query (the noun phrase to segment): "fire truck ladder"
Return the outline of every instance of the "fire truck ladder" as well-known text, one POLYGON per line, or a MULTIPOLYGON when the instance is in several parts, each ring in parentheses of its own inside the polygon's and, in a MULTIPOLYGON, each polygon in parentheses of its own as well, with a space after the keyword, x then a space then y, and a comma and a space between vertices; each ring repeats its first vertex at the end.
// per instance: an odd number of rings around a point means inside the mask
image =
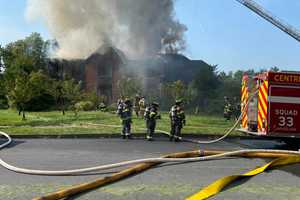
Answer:
POLYGON ((235 0, 240 3, 254 12, 266 20, 274 25, 281 30, 289 35, 295 39, 299 42, 300 42, 300 34, 299 30, 298 30, 289 24, 280 19, 276 17, 268 11, 254 1, 252 0, 235 0))

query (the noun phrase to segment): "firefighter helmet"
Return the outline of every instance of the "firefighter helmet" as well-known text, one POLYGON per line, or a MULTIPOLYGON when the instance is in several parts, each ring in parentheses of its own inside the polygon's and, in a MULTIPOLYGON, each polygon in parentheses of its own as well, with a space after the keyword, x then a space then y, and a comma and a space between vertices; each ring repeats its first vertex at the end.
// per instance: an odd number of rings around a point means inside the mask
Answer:
POLYGON ((159 107, 159 103, 157 102, 152 102, 152 106, 159 107))
POLYGON ((130 99, 126 98, 124 102, 126 104, 130 105, 131 103, 130 99))

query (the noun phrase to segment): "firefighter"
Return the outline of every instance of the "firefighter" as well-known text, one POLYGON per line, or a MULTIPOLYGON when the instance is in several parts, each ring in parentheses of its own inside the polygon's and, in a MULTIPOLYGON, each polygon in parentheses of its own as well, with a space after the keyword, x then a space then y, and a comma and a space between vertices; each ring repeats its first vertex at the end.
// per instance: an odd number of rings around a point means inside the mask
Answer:
POLYGON ((117 101, 117 107, 118 109, 119 105, 124 103, 124 99, 125 99, 123 95, 121 95, 119 99, 117 101))
POLYGON ((131 132, 132 114, 132 105, 130 100, 126 98, 124 102, 119 104, 118 106, 118 110, 117 112, 121 120, 122 124, 122 130, 121 135, 123 139, 132 139, 131 132))
POLYGON ((146 107, 146 104, 145 97, 142 97, 139 102, 139 112, 141 117, 143 118, 144 116, 145 111, 146 107))
POLYGON ((156 121, 157 119, 161 119, 161 117, 158 111, 159 107, 159 104, 156 102, 154 102, 150 105, 152 106, 147 107, 144 114, 144 118, 146 122, 147 131, 147 135, 146 138, 148 141, 152 141, 156 126, 156 121))
POLYGON ((101 112, 106 112, 107 111, 107 107, 104 102, 101 102, 98 107, 101 112))
POLYGON ((136 114, 137 117, 139 117, 140 108, 139 103, 141 99, 140 95, 138 94, 136 94, 135 99, 134 106, 134 110, 136 114))
POLYGON ((176 142, 180 141, 181 131, 181 130, 186 123, 184 110, 183 109, 183 101, 181 100, 176 100, 175 104, 171 109, 169 115, 171 122, 170 140, 172 142, 175 137, 175 142, 176 142))
POLYGON ((233 109, 233 113, 235 120, 239 120, 238 119, 241 113, 241 105, 237 97, 234 97, 233 100, 234 105, 233 109))
POLYGON ((223 114, 225 119, 228 121, 231 119, 232 111, 232 106, 228 98, 228 97, 225 96, 224 99, 225 103, 224 101, 224 110, 223 114))

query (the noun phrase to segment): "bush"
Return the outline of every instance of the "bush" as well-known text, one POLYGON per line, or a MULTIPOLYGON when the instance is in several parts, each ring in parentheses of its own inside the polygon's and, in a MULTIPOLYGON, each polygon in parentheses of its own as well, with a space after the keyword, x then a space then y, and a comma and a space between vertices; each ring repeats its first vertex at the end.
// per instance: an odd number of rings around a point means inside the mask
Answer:
POLYGON ((108 106, 106 107, 108 108, 106 108, 108 112, 116 112, 117 108, 117 105, 118 104, 114 103, 108 106))
POLYGON ((10 106, 8 106, 8 102, 6 98, 4 96, 3 99, 0 95, 0 109, 6 109, 10 106))
POLYGON ((25 110, 30 111, 41 111, 50 110, 52 108, 56 105, 55 98, 52 96, 48 94, 45 93, 39 96, 35 97, 33 97, 27 104, 26 102, 25 110))
POLYGON ((75 107, 76 111, 89 111, 94 110, 94 106, 92 102, 90 101, 81 101, 77 103, 76 102, 75 107))
POLYGON ((92 102, 93 106, 93 109, 98 109, 99 105, 103 102, 107 102, 107 97, 103 95, 99 96, 97 95, 96 91, 91 91, 93 92, 88 92, 84 93, 83 98, 82 96, 82 101, 87 101, 92 102))

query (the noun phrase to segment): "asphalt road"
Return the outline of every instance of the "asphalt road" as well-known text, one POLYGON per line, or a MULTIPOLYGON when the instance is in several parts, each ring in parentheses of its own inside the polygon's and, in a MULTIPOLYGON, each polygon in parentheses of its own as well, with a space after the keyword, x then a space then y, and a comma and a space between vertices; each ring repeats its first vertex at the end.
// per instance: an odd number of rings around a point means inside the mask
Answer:
MULTIPOLYGON (((18 139, 8 148, 1 150, 0 157, 4 160, 17 166, 38 169, 56 170, 86 167, 133 159, 159 156, 168 153, 198 149, 199 145, 188 143, 172 143, 163 138, 152 142, 141 140, 124 141, 120 139, 30 139, 22 140, 18 139)), ((167 200, 182 200, 198 191, 203 187, 215 180, 226 175, 239 174, 264 164, 269 160, 260 159, 221 159, 223 160, 188 163, 177 165, 165 164, 119 182, 113 184, 70 199, 97 200, 107 200, 111 199, 122 200, 128 199, 167 200)), ((300 165, 293 165, 262 174, 227 189, 212 199, 276 200, 287 199, 295 200, 300 199, 300 165)), ((107 175, 118 170, 111 170, 92 175, 78 176, 54 176, 50 177, 44 176, 34 176, 15 173, 0 167, 0 200, 27 200, 68 186, 93 180, 107 175)), ((268 141, 231 139, 212 145, 202 145, 201 148, 234 150, 244 148, 287 148, 278 142, 268 141)))

